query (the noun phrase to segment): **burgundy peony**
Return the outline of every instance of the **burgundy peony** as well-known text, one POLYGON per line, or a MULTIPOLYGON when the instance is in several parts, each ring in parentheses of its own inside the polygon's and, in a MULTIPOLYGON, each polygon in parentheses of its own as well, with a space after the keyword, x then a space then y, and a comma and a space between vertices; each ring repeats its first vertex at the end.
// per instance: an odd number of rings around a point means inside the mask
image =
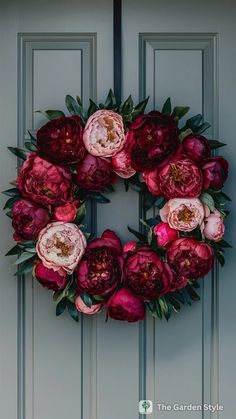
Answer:
POLYGON ((35 154, 36 153, 30 153, 22 166, 17 179, 17 185, 23 197, 28 198, 33 201, 45 205, 60 205, 71 199, 71 175, 69 171, 62 167, 48 162, 35 154))
POLYGON ((194 198, 198 197, 201 193, 202 189, 203 181, 202 173, 198 166, 191 161, 187 159, 177 160, 171 161, 161 168, 158 174, 156 181, 159 185, 161 194, 166 198, 170 199, 173 198, 194 198))
POLYGON ((175 274, 173 276, 173 282, 171 283, 170 292, 173 292, 180 289, 184 288, 188 284, 189 280, 179 275, 175 274))
POLYGON ((49 161, 63 165, 82 161, 86 154, 86 150, 83 141, 83 129, 80 117, 78 116, 72 116, 68 117, 63 117, 51 120, 37 131, 37 145, 39 154, 44 158, 49 161))
POLYGON ((152 170, 153 171, 143 173, 143 179, 152 195, 157 196, 161 195, 160 194, 159 176, 159 172, 158 168, 156 168, 152 170))
POLYGON ((157 111, 153 111, 147 114, 138 116, 132 124, 130 125, 127 140, 132 143, 131 154, 131 164, 134 169, 141 172, 151 170, 161 163, 175 151, 178 145, 178 130, 176 122, 171 116, 163 114, 157 111))
POLYGON ((169 243, 179 238, 179 235, 178 231, 170 227, 168 223, 162 222, 161 222, 155 226, 153 230, 153 232, 157 239, 157 243, 159 246, 164 247, 169 243))
POLYGON ((112 171, 112 168, 110 162, 106 160, 99 157, 95 157, 89 154, 85 158, 82 163, 77 166, 77 172, 74 178, 76 184, 82 188, 94 192, 102 190, 104 187, 112 183, 115 179, 115 175, 112 171))
POLYGON ((145 300, 149 300, 163 295, 169 291, 173 276, 170 268, 168 264, 162 261, 156 252, 147 247, 141 247, 128 255, 124 262, 124 278, 125 286, 131 290, 136 295, 145 300))
POLYGON ((214 255, 213 248, 206 243, 200 242, 193 238, 181 238, 171 243, 167 249, 167 258, 171 267, 176 273, 178 275, 187 279, 195 279, 200 278, 204 276, 212 269, 214 261, 214 255))
POLYGON ((65 288, 65 287, 67 283, 67 276, 66 272, 62 270, 58 271, 54 271, 53 269, 45 267, 42 262, 40 262, 35 266, 35 270, 34 272, 35 276, 41 285, 51 290, 57 291, 65 288))
POLYGON ((107 315, 112 318, 117 320, 121 320, 131 322, 142 321, 145 317, 145 305, 143 301, 139 298, 133 294, 132 294, 130 290, 124 288, 119 290, 114 294, 112 296, 107 303, 107 315))
POLYGON ((41 229, 45 227, 48 222, 49 222, 50 218, 48 211, 44 208, 29 201, 25 199, 20 199, 15 202, 12 208, 12 225, 15 231, 13 236, 15 241, 21 241, 33 239, 37 238, 38 235, 41 229))
POLYGON ((77 274, 77 281, 79 292, 85 292, 91 295, 100 295, 105 296, 114 291, 121 279, 121 263, 122 246, 119 238, 112 230, 106 230, 99 239, 95 239, 88 245, 84 255, 78 267, 77 274))
POLYGON ((210 157, 211 153, 211 149, 208 141, 204 136, 200 135, 194 135, 194 134, 188 136, 184 138, 182 145, 183 145, 183 150, 188 158, 195 161, 199 163, 206 159, 210 157))
POLYGON ((202 167, 203 173, 203 183, 204 189, 213 188, 217 189, 221 189, 223 186, 228 176, 228 164, 227 160, 220 156, 219 156, 208 159, 202 167))

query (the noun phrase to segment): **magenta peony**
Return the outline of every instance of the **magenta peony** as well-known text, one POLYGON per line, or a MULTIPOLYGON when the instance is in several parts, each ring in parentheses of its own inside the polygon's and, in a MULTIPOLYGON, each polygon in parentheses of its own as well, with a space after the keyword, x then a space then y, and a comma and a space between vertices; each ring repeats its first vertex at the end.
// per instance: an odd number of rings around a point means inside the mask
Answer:
POLYGON ((228 176, 228 162, 223 157, 219 156, 215 157, 213 157, 207 160, 204 164, 202 168, 203 174, 203 183, 204 189, 212 188, 217 189, 221 189, 223 186, 228 176))
POLYGON ((86 245, 86 241, 85 237, 79 228, 74 224, 61 222, 57 221, 47 225, 40 233, 36 247, 37 253, 45 266, 54 269, 56 272, 62 269, 71 274, 77 266, 85 251, 86 245))
POLYGON ((35 276, 41 285, 51 290, 57 291, 65 288, 65 287, 67 283, 67 274, 66 272, 62 270, 58 271, 54 271, 54 269, 46 267, 42 262, 39 262, 35 267, 34 272, 35 276))
POLYGON ((54 219, 57 221, 62 221, 68 223, 74 221, 76 217, 78 207, 72 202, 67 202, 67 203, 62 205, 55 208, 54 213, 54 219))
POLYGON ((62 167, 48 162, 35 154, 31 152, 22 166, 17 179, 17 185, 23 197, 27 198, 37 203, 45 205, 59 205, 64 203, 71 198, 71 175, 69 171, 62 167))
POLYGON ((123 253, 128 253, 126 252, 134 251, 136 248, 137 242, 133 241, 130 241, 126 243, 125 244, 123 247, 123 253))
POLYGON ((183 145, 183 150, 188 158, 195 161, 199 163, 206 159, 210 157, 211 153, 211 150, 210 145, 208 141, 204 136, 200 135, 196 135, 192 134, 184 138, 182 145, 183 145))
POLYGON ((157 242, 158 246, 163 247, 164 247, 169 243, 179 238, 179 234, 177 230, 176 232, 176 229, 171 228, 168 223, 162 222, 161 222, 155 226, 153 230, 153 232, 157 239, 157 242))
POLYGON ((196 279, 200 278, 204 276, 212 269, 214 261, 214 255, 213 248, 206 243, 200 242, 193 238, 180 238, 169 245, 167 249, 167 258, 172 269, 181 277, 188 279, 196 279))
POLYGON ((131 322, 142 321, 145 317, 145 305, 143 301, 139 298, 133 294, 128 289, 122 288, 112 295, 106 304, 107 308, 107 315, 112 318, 117 320, 121 320, 131 322))
POLYGON ((46 226, 50 219, 49 213, 45 208, 35 204, 25 199, 20 199, 15 202, 12 208, 12 225, 15 231, 13 236, 15 241, 21 241, 33 239, 37 238, 40 230, 46 226))
POLYGON ((38 130, 37 135, 37 145, 40 156, 50 161, 61 165, 74 163, 80 161, 85 157, 86 151, 83 141, 83 129, 80 117, 78 116, 72 116, 68 117, 63 117, 54 119, 50 121, 38 130))

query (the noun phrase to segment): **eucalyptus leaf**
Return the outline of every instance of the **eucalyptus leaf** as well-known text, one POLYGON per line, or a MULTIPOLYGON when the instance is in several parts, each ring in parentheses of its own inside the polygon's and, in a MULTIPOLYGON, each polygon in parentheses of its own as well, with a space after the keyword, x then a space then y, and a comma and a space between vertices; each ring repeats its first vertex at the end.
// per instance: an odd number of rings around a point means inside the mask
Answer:
POLYGON ((215 210, 215 205, 213 197, 208 193, 206 192, 202 192, 202 193, 199 198, 203 204, 207 205, 211 212, 214 212, 215 210))
POLYGON ((35 251, 33 255, 31 254, 33 253, 23 252, 19 257, 14 263, 14 265, 18 265, 28 260, 33 258, 35 255, 35 251))

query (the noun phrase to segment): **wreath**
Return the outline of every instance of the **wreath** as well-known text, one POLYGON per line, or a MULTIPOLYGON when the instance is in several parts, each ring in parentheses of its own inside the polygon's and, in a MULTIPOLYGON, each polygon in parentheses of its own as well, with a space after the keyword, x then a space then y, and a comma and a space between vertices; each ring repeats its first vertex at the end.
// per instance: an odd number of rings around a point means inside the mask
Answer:
POLYGON ((224 222, 229 213, 226 207, 230 199, 222 190, 228 175, 228 162, 220 155, 215 156, 215 150, 226 145, 216 140, 210 140, 201 134, 210 127, 199 114, 179 123, 189 110, 189 107, 172 106, 169 97, 160 111, 155 110, 144 114, 148 98, 134 106, 131 95, 122 105, 118 103, 111 89, 104 104, 97 104, 91 100, 88 110, 84 110, 80 99, 67 95, 65 101, 70 117, 59 110, 40 111, 49 121, 37 131, 36 137, 31 131, 25 143, 25 149, 9 147, 10 151, 24 161, 20 168, 16 181, 10 182, 13 187, 3 192, 9 198, 4 207, 12 221, 16 244, 6 255, 16 255, 17 275, 24 275, 31 272, 41 285, 53 291, 53 299, 56 303, 56 314, 60 315, 67 309, 72 318, 78 322, 80 312, 90 315, 106 309, 107 317, 132 322, 143 320, 148 309, 154 317, 169 319, 172 312, 179 312, 183 304, 191 304, 191 300, 200 300, 197 291, 199 280, 211 271, 216 259, 223 265, 225 248, 231 247, 223 238, 225 229, 224 222), (91 237, 84 222, 87 202, 92 200, 102 203, 110 202, 105 194, 114 192, 114 183, 118 177, 123 178, 126 190, 132 187, 140 193, 144 214, 140 231, 129 230, 137 239, 123 245, 115 232, 106 229, 100 238, 91 237), (155 205, 155 218, 147 218, 147 210, 155 205))

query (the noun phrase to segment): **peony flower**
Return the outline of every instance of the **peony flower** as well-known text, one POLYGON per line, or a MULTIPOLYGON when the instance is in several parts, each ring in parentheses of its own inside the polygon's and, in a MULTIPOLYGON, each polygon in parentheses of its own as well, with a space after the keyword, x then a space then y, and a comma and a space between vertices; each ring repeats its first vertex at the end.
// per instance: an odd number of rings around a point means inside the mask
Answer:
POLYGON ((54 269, 56 271, 62 269, 71 274, 77 266, 85 251, 86 245, 86 241, 85 237, 79 228, 74 224, 57 221, 49 224, 40 232, 36 248, 38 256, 46 267, 54 269))
POLYGON ((95 304, 90 307, 89 307, 85 304, 80 296, 78 296, 75 301, 75 305, 78 311, 79 311, 83 313, 88 315, 92 315, 99 312, 102 308, 103 306, 101 303, 95 304))
POLYGON ((26 240, 35 239, 38 235, 41 229, 45 227, 49 221, 50 217, 48 212, 45 208, 35 204, 25 199, 20 199, 15 202, 12 208, 12 225, 15 231, 13 236, 15 241, 22 241, 26 240))
POLYGON ((173 160, 168 163, 159 170, 158 176, 156 180, 160 189, 161 195, 168 199, 175 198, 194 198, 198 197, 201 193, 203 184, 203 180, 202 173, 198 166, 191 161, 187 159, 182 159, 180 160, 173 160))
POLYGON ((50 290, 58 291, 59 290, 64 289, 67 283, 67 274, 66 272, 62 270, 58 271, 54 271, 54 269, 46 267, 42 262, 40 262, 35 266, 34 273, 34 274, 37 279, 42 286, 47 288, 50 290))
POLYGON ((202 224, 205 214, 203 205, 199 199, 190 199, 176 198, 168 201, 160 211, 160 216, 162 221, 166 223, 167 222, 172 229, 188 232, 193 230, 202 224))
POLYGON ((143 172, 152 170, 159 164, 163 162, 169 156, 174 153, 178 145, 178 130, 176 122, 171 116, 163 114, 157 111, 152 111, 150 113, 138 116, 130 126, 128 131, 127 140, 132 144, 131 149, 131 165, 136 171, 143 172))
POLYGON ((158 246, 163 247, 164 247, 169 243, 179 238, 179 234, 177 230, 176 232, 176 229, 171 228, 168 223, 161 222, 154 227, 153 232, 156 237, 157 237, 157 242, 158 246))
POLYGON ((133 294, 132 295, 131 291, 125 288, 122 288, 112 295, 106 304, 107 308, 107 315, 112 318, 117 320, 121 320, 130 322, 134 322, 142 320, 145 318, 145 305, 143 301, 133 294))
POLYGON ((71 175, 69 171, 64 168, 48 162, 35 154, 36 153, 30 153, 22 166, 17 179, 17 185, 23 197, 27 198, 37 203, 45 205, 60 205, 71 199, 71 175))
POLYGON ((159 196, 160 195, 160 191, 159 178, 158 176, 159 170, 156 168, 152 170, 152 171, 143 173, 143 179, 147 186, 151 194, 155 196, 159 196))
POLYGON ((84 132, 83 137, 84 144, 87 150, 91 155, 99 157, 111 157, 117 154, 123 147, 126 139, 125 137, 123 121, 121 115, 118 114, 110 110, 99 110, 91 115, 86 124, 84 132))
POLYGON ((37 135, 37 145, 40 156, 51 162, 63 165, 69 164, 81 161, 85 157, 86 151, 83 141, 83 129, 80 117, 78 116, 71 116, 69 117, 62 117, 51 120, 38 130, 37 135))
POLYGON ((188 158, 195 161, 199 163, 206 159, 210 157, 211 153, 211 149, 208 140, 204 137, 205 136, 192 134, 192 135, 185 137, 182 143, 183 147, 183 150, 188 158))
POLYGON ((148 300, 162 296, 169 291, 173 276, 170 268, 168 264, 162 261, 156 252, 147 247, 141 247, 129 254, 128 253, 124 263, 124 280, 125 286, 131 290, 136 295, 142 299, 148 300))
POLYGON ((130 241, 126 243, 125 244, 123 247, 123 253, 128 253, 126 252, 134 251, 136 248, 137 242, 133 241, 130 241))
POLYGON ((204 242, 200 242, 193 238, 180 238, 169 245, 167 249, 167 258, 171 267, 179 276, 190 280, 200 278, 204 276, 212 269, 214 261, 214 255, 213 248, 204 242))
POLYGON ((202 168, 203 174, 203 183, 204 189, 212 188, 221 189, 223 186, 228 176, 228 162, 223 157, 219 156, 215 157, 213 157, 207 160, 203 166, 202 168))
POLYGON ((77 172, 74 178, 75 183, 84 189, 95 192, 102 190, 106 186, 114 182, 115 176, 112 170, 111 164, 106 160, 88 154, 85 158, 82 163, 77 166, 77 172))
POLYGON ((77 206, 72 202, 68 202, 65 204, 55 208, 54 213, 54 219, 57 221, 62 221, 66 223, 68 223, 74 221, 76 217, 77 211, 77 206))
POLYGON ((203 233, 206 238, 210 240, 216 241, 220 241, 221 240, 223 236, 225 231, 225 227, 223 222, 223 218, 218 210, 216 210, 212 213, 204 220, 205 224, 204 226, 203 233))
POLYGON ((90 242, 82 259, 78 267, 77 274, 77 281, 79 292, 85 292, 91 295, 99 295, 104 296, 108 295, 114 291, 121 279, 121 262, 122 246, 119 238, 112 230, 106 230, 99 239, 96 239, 90 242))
POLYGON ((114 156, 112 157, 111 161, 113 170, 116 174, 122 178, 129 178, 133 176, 136 172, 132 167, 131 164, 131 153, 130 155, 132 143, 131 142, 126 140, 124 148, 114 156))
POLYGON ((173 278, 173 282, 171 284, 170 288, 170 292, 173 292, 183 288, 185 288, 189 281, 188 279, 182 276, 178 275, 175 273, 174 272, 173 278))

